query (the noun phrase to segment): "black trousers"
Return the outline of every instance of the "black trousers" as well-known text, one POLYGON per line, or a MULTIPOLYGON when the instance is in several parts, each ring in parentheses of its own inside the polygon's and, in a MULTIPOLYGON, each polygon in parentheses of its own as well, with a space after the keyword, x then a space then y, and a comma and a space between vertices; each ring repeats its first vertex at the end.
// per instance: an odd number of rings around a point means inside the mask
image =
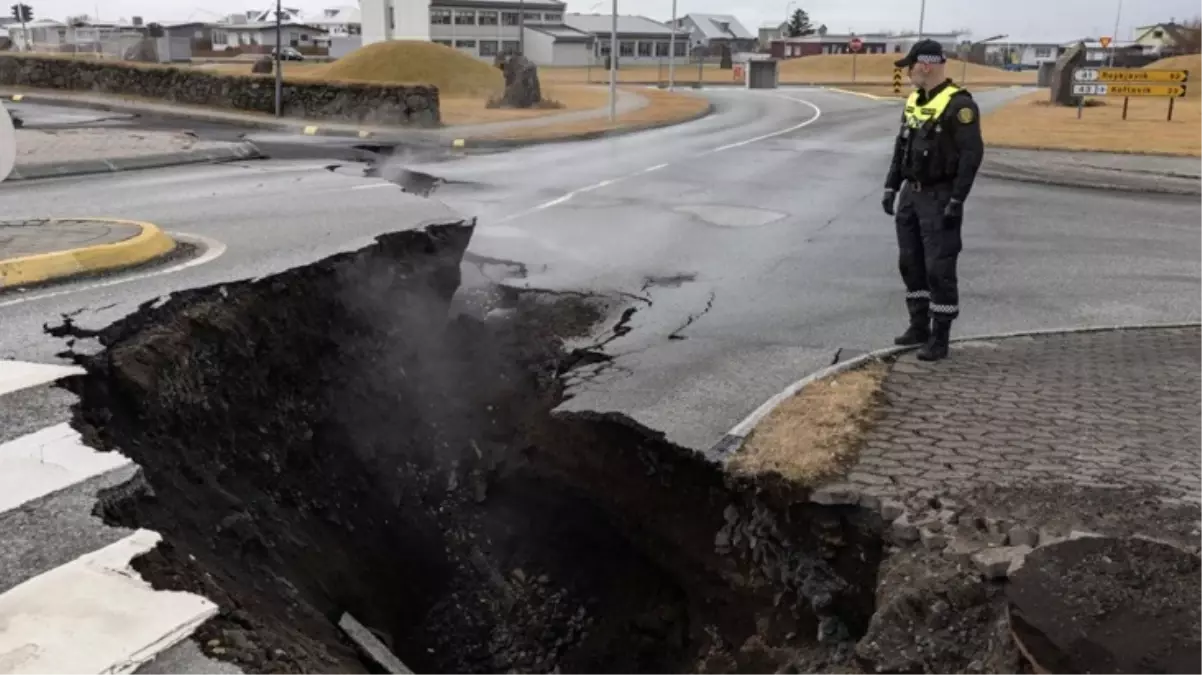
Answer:
POLYGON ((960 224, 944 225, 943 212, 950 198, 950 185, 926 186, 918 187, 907 181, 901 191, 896 213, 896 225, 899 253, 899 269, 906 288, 906 302, 912 319, 921 320, 927 315, 936 320, 952 321, 959 315, 957 264, 962 247, 960 224))

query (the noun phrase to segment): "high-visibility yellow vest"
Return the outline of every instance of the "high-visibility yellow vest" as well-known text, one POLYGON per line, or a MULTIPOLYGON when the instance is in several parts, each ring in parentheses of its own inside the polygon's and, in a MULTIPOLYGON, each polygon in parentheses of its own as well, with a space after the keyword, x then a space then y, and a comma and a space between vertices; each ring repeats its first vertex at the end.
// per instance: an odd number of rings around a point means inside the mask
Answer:
POLYGON ((904 116, 906 125, 912 129, 917 129, 928 123, 937 120, 942 117, 954 94, 962 90, 953 84, 948 84, 930 100, 920 106, 918 102, 918 91, 912 92, 907 99, 904 116))

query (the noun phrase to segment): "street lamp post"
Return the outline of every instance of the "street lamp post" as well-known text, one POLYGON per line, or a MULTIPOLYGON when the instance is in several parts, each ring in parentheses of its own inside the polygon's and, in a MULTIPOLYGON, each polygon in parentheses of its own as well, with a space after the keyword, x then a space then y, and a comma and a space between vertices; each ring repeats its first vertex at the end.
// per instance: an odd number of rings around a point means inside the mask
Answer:
POLYGON ((281 8, 281 0, 277 0, 276 4, 275 19, 275 71, 274 92, 275 116, 278 117, 282 116, 282 70, 281 66, 282 50, 282 31, 281 8))
POLYGON ((674 89, 674 71, 677 15, 677 0, 672 0, 672 18, 670 26, 671 31, 669 39, 668 87, 669 92, 674 89))
POLYGON ((524 0, 519 0, 519 53, 524 56, 524 23, 525 19, 524 4, 524 0))
POLYGON ((925 15, 925 10, 926 0, 921 0, 920 9, 920 14, 918 28, 918 40, 921 40, 923 36, 924 25, 925 15))
POLYGON ((612 5, 610 49, 609 108, 609 119, 612 124, 616 122, 617 71, 618 53, 618 0, 613 0, 612 5))
POLYGON ((1114 29, 1111 38, 1111 48, 1109 58, 1109 66, 1113 68, 1117 47, 1118 33, 1122 7, 1122 0, 1118 0, 1116 14, 1114 29))

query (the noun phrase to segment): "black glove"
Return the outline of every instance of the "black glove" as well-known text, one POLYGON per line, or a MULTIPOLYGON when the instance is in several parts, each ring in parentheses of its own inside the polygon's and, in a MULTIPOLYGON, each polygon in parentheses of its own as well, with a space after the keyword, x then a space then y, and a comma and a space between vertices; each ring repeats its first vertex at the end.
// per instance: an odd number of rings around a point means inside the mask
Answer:
POLYGON ((963 202, 953 198, 948 203, 944 210, 943 217, 943 222, 945 229, 955 229, 960 227, 963 219, 963 202))
POLYGON ((886 189, 882 198, 882 206, 885 213, 890 216, 894 216, 895 212, 896 190, 890 189, 886 189))

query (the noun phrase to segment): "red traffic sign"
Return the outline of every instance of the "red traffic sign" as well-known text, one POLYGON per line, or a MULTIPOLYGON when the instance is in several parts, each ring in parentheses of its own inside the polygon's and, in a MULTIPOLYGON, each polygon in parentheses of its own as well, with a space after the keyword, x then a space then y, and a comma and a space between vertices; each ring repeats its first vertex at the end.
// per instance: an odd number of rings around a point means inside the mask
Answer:
POLYGON ((1108 48, 1112 41, 1112 38, 1108 36, 1099 37, 1099 41, 1103 49, 1108 48))
POLYGON ((849 44, 850 50, 854 52, 858 52, 862 49, 863 45, 863 41, 858 37, 856 38, 852 38, 849 44))

